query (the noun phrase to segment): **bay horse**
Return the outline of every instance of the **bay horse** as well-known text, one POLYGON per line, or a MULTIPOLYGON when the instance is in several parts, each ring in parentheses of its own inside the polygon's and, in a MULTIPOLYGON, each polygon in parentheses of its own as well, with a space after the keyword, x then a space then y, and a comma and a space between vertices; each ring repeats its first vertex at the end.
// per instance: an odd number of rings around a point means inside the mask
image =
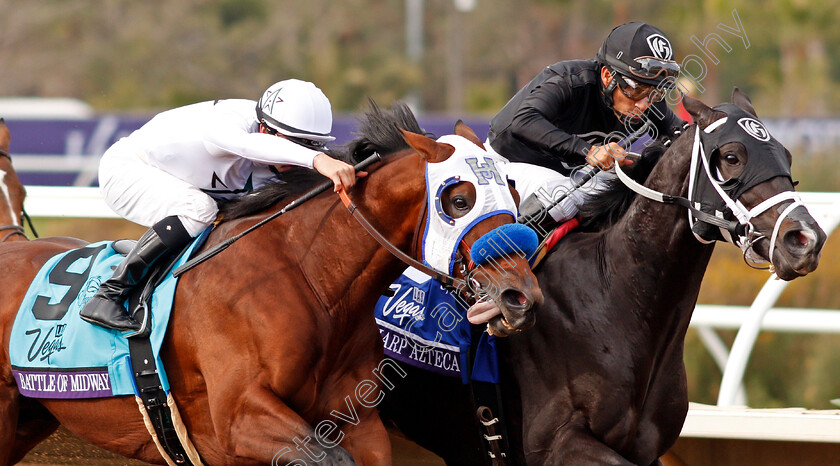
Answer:
MULTIPOLYGON (((685 207, 661 204, 618 186, 591 201, 588 217, 597 207, 614 206, 601 214, 586 228, 571 233, 552 250, 535 272, 546 300, 537 309, 539 319, 532 330, 498 340, 501 387, 511 456, 506 464, 553 465, 600 464, 607 465, 660 464, 659 458, 677 441, 689 408, 683 352, 684 340, 714 244, 700 243, 692 233, 685 207)), ((397 426, 406 436, 455 465, 491 464, 470 401, 468 389, 458 380, 407 367, 408 374, 379 407, 384 420, 397 426)), ((794 207, 791 199, 777 200, 753 220, 752 252, 771 262, 778 277, 788 281, 816 269, 825 235, 804 207, 794 207)), ((715 128, 728 115, 686 96, 683 103, 697 123, 684 130, 649 171, 644 186, 662 193, 688 197, 695 133, 715 128)), ((771 154, 748 151, 744 144, 733 142, 707 149, 722 181, 738 179, 750 160, 760 167, 772 162, 771 154)), ((781 193, 795 191, 790 176, 776 176, 744 191, 739 200, 748 210, 781 193)), ((736 88, 731 101, 745 112, 757 137, 767 137, 747 96, 736 88)), ((781 157, 789 170, 792 155, 779 144, 781 157)))
MULTIPOLYGON (((171 390, 193 444, 205 464, 306 464, 307 460, 330 464, 389 464, 391 451, 387 433, 374 407, 385 388, 403 373, 383 358, 382 344, 370 308, 405 266, 375 240, 352 218, 337 196, 322 194, 234 242, 223 254, 195 267, 180 278, 168 331, 161 353, 171 390)), ((47 239, 0 245, 0 261, 4 267, 4 284, 0 292, 0 325, 4 342, 0 357, 0 464, 15 463, 60 424, 84 440, 112 452, 151 463, 164 464, 131 396, 78 400, 31 399, 19 395, 9 364, 8 346, 11 324, 30 281, 46 260, 70 247, 47 239)), ((459 123, 450 144, 427 138, 406 106, 398 105, 391 112, 374 107, 349 151, 389 154, 349 191, 358 208, 386 239, 401 250, 413 252, 426 204, 425 167, 454 160, 458 163, 483 152, 473 131, 459 123)), ((505 271, 485 270, 509 306, 503 327, 526 328, 533 324, 532 306, 543 298, 525 258, 510 254, 505 271)), ((297 192, 294 180, 269 186, 223 209, 228 218, 212 232, 203 248, 208 249, 280 210, 279 193, 297 192)), ((441 196, 441 208, 453 217, 473 209, 477 187, 463 181, 448 186, 441 196)), ((466 230, 458 253, 470 257, 465 248, 490 231, 515 221, 514 215, 487 215, 466 230)), ((499 189, 512 196, 507 186, 499 189)))
POLYGON ((11 156, 9 152, 11 136, 4 119, 0 118, 0 242, 22 240, 26 239, 23 227, 23 202, 26 194, 24 186, 20 182, 12 164, 11 156))

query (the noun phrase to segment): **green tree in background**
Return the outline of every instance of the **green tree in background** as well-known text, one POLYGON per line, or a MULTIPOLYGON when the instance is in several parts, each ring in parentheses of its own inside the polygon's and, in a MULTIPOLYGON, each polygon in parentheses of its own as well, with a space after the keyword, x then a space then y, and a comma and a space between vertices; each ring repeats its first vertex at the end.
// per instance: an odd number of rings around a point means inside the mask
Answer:
POLYGON ((0 0, 5 15, 0 19, 0 50, 5 61, 0 73, 3 95, 78 97, 106 111, 148 111, 220 96, 251 98, 270 83, 291 76, 315 81, 331 98, 337 111, 357 111, 369 95, 386 104, 419 88, 424 110, 492 114, 541 68, 560 59, 591 58, 612 26, 630 20, 643 20, 657 25, 669 33, 679 57, 699 52, 690 39, 717 32, 734 48, 729 54, 719 51, 721 62, 709 68, 704 99, 713 104, 726 99, 733 84, 744 88, 766 115, 829 115, 840 108, 836 83, 840 77, 840 9, 837 1, 772 0, 758 5, 753 2, 712 0, 682 2, 650 1, 476 0, 476 9, 466 13, 456 11, 452 0, 424 0, 422 62, 413 64, 405 55, 405 0, 364 0, 328 1, 188 0, 137 2, 92 2, 85 0, 44 0, 37 2, 0 0), (731 10, 737 9, 751 44, 746 51, 736 38, 715 28, 720 23, 733 25, 731 10))

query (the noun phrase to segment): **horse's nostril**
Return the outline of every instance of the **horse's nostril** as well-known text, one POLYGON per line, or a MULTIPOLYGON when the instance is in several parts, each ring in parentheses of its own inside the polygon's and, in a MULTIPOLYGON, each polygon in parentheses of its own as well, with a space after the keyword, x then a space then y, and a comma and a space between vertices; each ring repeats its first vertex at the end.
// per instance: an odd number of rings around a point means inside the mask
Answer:
POLYGON ((784 243, 791 251, 804 252, 812 248, 816 241, 816 237, 812 232, 805 230, 798 229, 796 230, 788 231, 784 237, 784 243))
POLYGON ((527 309, 529 306, 529 301, 526 295, 520 291, 512 289, 508 289, 502 293, 501 298, 505 305, 509 309, 527 309))

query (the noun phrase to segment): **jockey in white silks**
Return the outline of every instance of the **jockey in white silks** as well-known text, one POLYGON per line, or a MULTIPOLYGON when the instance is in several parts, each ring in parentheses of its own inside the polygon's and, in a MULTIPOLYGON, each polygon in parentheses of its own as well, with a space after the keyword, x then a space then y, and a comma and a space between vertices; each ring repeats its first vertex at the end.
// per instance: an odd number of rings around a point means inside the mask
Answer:
POLYGON ((356 177, 354 167, 324 154, 325 144, 331 141, 332 117, 330 102, 320 89, 310 82, 291 79, 276 83, 267 89, 258 101, 239 99, 209 101, 185 106, 160 113, 143 126, 108 149, 102 157, 99 169, 101 191, 107 204, 122 217, 150 228, 116 269, 113 277, 103 283, 81 312, 82 319, 111 329, 138 331, 142 325, 130 317, 123 303, 128 292, 144 278, 154 263, 174 251, 179 251, 216 219, 218 212, 217 199, 239 197, 271 181, 278 181, 276 166, 293 165, 315 169, 335 183, 335 189, 352 187, 356 177))

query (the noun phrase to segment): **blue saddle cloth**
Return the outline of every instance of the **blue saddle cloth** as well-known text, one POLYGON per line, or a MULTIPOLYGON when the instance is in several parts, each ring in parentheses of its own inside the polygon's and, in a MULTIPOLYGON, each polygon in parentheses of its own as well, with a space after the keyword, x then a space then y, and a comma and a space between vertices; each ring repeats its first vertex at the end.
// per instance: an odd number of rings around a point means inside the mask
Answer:
MULTIPOLYGON (((47 261, 30 285, 19 310, 12 329, 9 352, 14 376, 22 395, 35 398, 93 398, 135 394, 135 389, 130 364, 128 342, 120 332, 97 326, 81 320, 79 314, 84 305, 95 293, 102 282, 113 275, 113 269, 125 258, 114 250, 112 242, 98 242, 85 247, 60 254, 47 261)), ((150 338, 163 388, 168 391, 169 387, 159 354, 170 315, 177 281, 170 271, 156 289, 150 301, 152 330, 150 338)), ((176 263, 176 267, 187 261, 192 251, 206 238, 209 228, 187 250, 176 263)))
POLYGON ((385 355, 410 365, 448 376, 460 377, 464 383, 469 383, 469 379, 495 383, 499 381, 497 356, 494 336, 483 332, 476 346, 476 357, 471 371, 462 370, 469 367, 468 358, 471 341, 470 324, 466 318, 466 308, 434 279, 413 268, 409 268, 389 287, 395 295, 380 297, 375 309, 375 318, 383 340, 385 355))

